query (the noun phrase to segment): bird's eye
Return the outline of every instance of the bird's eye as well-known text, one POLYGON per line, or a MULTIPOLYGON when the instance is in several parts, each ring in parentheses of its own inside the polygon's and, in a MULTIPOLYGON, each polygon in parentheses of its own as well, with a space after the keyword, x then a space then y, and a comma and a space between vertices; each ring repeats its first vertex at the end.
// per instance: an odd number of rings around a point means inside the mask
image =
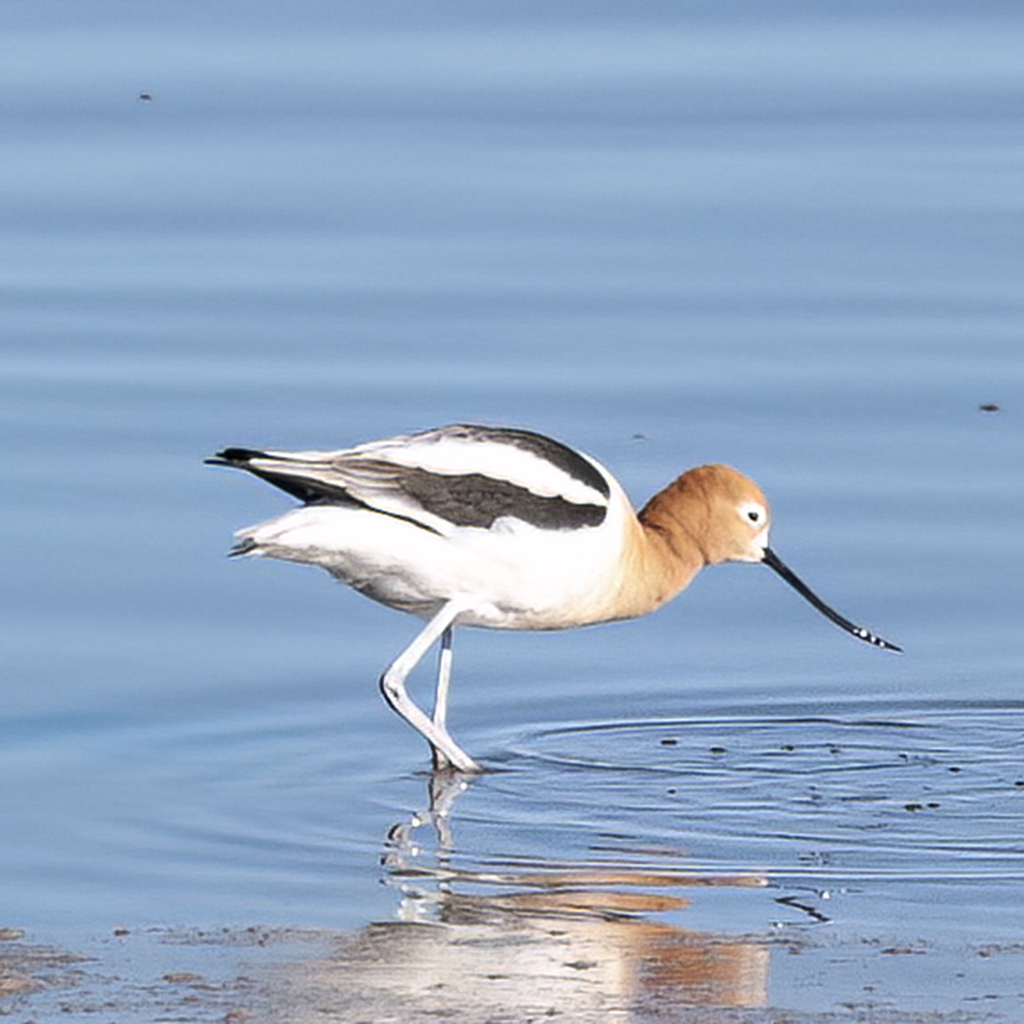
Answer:
POLYGON ((740 514, 751 524, 756 526, 763 524, 766 520, 766 510, 761 505, 754 503, 748 503, 740 507, 740 514))

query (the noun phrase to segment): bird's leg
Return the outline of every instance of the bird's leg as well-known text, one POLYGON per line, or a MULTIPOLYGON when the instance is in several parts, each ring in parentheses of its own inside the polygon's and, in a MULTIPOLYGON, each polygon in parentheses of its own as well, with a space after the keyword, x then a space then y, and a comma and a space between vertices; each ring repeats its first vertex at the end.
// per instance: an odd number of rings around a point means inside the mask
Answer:
POLYGON ((380 689, 387 703, 428 741, 432 749, 435 769, 451 768, 465 772, 481 772, 481 768, 452 738, 444 725, 431 720, 409 697, 405 684, 406 678, 433 644, 447 631, 462 608, 457 601, 449 601, 436 614, 410 644, 391 664, 380 679, 380 689))
MULTIPOLYGON (((447 733, 446 722, 448 698, 452 665, 452 652, 453 626, 448 626, 441 635, 434 705, 432 719, 435 726, 447 733)), ((432 750, 435 773, 455 767, 439 748, 435 746, 432 750)))
POLYGON ((452 665, 453 626, 448 626, 441 635, 438 668, 433 715, 433 722, 441 729, 446 729, 446 715, 452 665))

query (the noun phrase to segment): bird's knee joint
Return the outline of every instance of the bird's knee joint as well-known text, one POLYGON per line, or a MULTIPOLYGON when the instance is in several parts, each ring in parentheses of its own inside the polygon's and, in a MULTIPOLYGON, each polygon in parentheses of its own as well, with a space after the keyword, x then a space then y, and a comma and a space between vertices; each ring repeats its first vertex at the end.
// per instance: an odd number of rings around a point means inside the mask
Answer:
POLYGON ((400 702, 403 695, 402 685, 396 680, 390 677, 387 672, 380 677, 379 684, 379 688, 386 702, 393 708, 400 702))

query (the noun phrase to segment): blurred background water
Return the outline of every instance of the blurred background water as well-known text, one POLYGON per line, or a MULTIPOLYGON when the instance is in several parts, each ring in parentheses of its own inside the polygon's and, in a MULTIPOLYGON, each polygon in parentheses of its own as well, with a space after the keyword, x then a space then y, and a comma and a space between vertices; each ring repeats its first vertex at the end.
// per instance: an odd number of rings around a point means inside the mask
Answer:
MULTIPOLYGON (((289 499, 255 482, 201 467, 218 446, 334 447, 459 420, 510 423, 550 433, 602 460, 639 504, 688 465, 727 460, 757 479, 774 504, 773 547, 830 602, 908 650, 894 658, 844 638, 765 571, 745 566, 708 571, 671 606, 644 621, 561 635, 459 635, 451 726, 468 750, 505 771, 478 781, 454 809, 455 835, 466 861, 591 859, 614 824, 629 849, 685 849, 691 869, 768 872, 776 887, 836 861, 837 831, 856 838, 825 887, 887 877, 834 926, 851 943, 889 933, 924 876, 943 883, 929 937, 1013 944, 1016 924, 990 911, 1019 904, 1022 857, 1022 445, 1022 21, 1012 4, 614 4, 142 3, 41 0, 0 10, 0 195, 0 365, 5 583, 2 593, 2 905, 6 920, 69 942, 125 924, 262 923, 349 929, 395 914, 395 892, 378 884, 383 836, 424 799, 424 745, 382 706, 374 680, 417 625, 297 567, 226 561, 231 530, 283 512, 289 499), (835 747, 853 759, 842 792, 826 796, 835 747), (933 777, 889 776, 902 762, 946 773, 942 800, 933 777), (788 747, 809 757, 798 771, 781 771, 772 756, 788 747), (837 814, 788 822, 804 798, 837 814), (654 803, 636 792, 660 770, 654 803), (861 839, 887 829, 884 850, 861 839)), ((779 890, 704 905, 719 927, 745 933, 773 927, 779 890)), ((796 1007, 808 991, 794 984, 778 1000, 796 1007)), ((1017 1012, 1008 982, 995 1011, 1017 1012)))

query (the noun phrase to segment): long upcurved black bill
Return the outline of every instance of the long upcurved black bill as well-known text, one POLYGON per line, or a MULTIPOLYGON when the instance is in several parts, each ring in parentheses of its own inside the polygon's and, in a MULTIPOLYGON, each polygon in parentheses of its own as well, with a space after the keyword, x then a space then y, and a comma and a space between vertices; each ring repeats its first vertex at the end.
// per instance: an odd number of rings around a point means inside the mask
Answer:
POLYGON ((845 631, 858 639, 885 650, 902 653, 902 648, 872 633, 866 629, 856 625, 837 612, 823 601, 769 548, 765 548, 762 561, 779 575, 820 612, 845 631))

